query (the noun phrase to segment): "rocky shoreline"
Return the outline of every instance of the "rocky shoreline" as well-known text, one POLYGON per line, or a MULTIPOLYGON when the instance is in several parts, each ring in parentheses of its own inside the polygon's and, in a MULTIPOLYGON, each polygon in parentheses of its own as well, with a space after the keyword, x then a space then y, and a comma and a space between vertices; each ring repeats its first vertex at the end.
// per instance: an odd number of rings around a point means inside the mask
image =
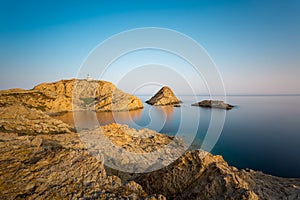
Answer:
MULTIPOLYGON (((251 170, 239 170, 228 165, 221 156, 214 156, 200 150, 188 151, 173 163, 158 170, 147 173, 134 174, 105 168, 105 163, 94 154, 85 145, 77 134, 72 132, 57 134, 21 135, 14 133, 4 133, 0 132, 0 151, 1 155, 0 166, 0 187, 0 199, 105 199, 109 198, 116 199, 300 199, 300 180, 275 177, 251 170)), ((108 137, 112 142, 121 146, 128 151, 143 152, 153 151, 153 148, 158 148, 157 143, 162 145, 172 139, 159 133, 152 138, 147 137, 139 146, 136 142, 119 140, 119 135, 114 133, 115 129, 119 130, 121 125, 113 124, 103 127, 111 132, 108 137)), ((127 160, 125 166, 134 161, 127 160)))
MULTIPOLYGON (((160 199, 247 199, 251 200, 262 199, 300 199, 300 178, 282 178, 251 170, 240 170, 231 166, 220 156, 211 154, 200 150, 186 151, 182 140, 147 129, 136 130, 120 124, 114 124, 98 127, 92 130, 82 130, 76 133, 72 126, 52 118, 47 114, 68 109, 69 99, 60 110, 58 102, 70 98, 67 93, 68 89, 57 89, 63 85, 67 86, 70 81, 63 81, 48 85, 44 83, 32 91, 18 90, 0 91, 0 199, 147 199, 151 200, 160 199), (49 91, 44 88, 54 88, 49 91), (40 104, 45 110, 41 110, 40 104), (138 156, 130 156, 134 154, 138 156)), ((132 104, 129 102, 139 102, 136 98, 129 95, 134 101, 122 101, 122 105, 132 105, 132 108, 140 107, 139 103, 132 104)), ((99 99, 94 101, 100 105, 99 110, 107 110, 112 109, 111 105, 103 105, 99 99)), ((122 97, 127 94, 119 93, 122 97)), ((104 89, 100 91, 112 91, 104 89)), ((86 81, 81 84, 88 84, 86 81)), ((94 82, 98 84, 103 82, 94 82)))

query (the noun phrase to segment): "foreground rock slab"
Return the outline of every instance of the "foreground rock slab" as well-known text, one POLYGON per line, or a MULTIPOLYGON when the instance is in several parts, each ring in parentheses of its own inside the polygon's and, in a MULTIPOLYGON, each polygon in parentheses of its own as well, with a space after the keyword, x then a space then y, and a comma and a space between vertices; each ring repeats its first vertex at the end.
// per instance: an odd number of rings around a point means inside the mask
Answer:
POLYGON ((159 106, 170 105, 177 105, 181 103, 181 101, 176 97, 174 93, 169 87, 165 86, 159 90, 152 98, 145 102, 151 105, 159 106))
POLYGON ((67 133, 71 133, 71 127, 59 120, 54 119, 47 115, 43 112, 39 110, 29 108, 25 106, 18 104, 13 105, 9 105, 4 107, 0 107, 0 130, 6 132, 11 132, 20 134, 25 135, 48 134, 67 133))
POLYGON ((163 134, 161 134, 149 129, 144 129, 138 130, 130 128, 126 125, 115 124, 111 124, 91 130, 82 131, 78 133, 85 145, 93 155, 102 155, 107 167, 121 171, 132 173, 143 173, 156 170, 168 165, 177 159, 185 152, 186 148, 183 140, 163 134))
POLYGON ((197 106, 211 108, 217 108, 229 110, 233 108, 235 106, 226 103, 222 101, 214 100, 203 100, 203 101, 196 103, 192 104, 192 106, 197 106))
POLYGON ((77 134, 71 133, 54 135, 20 136, 17 134, 0 132, 0 199, 69 199, 159 199, 163 200, 165 197, 158 194, 148 195, 139 184, 133 181, 129 181, 122 183, 121 179, 116 176, 108 176, 104 168, 103 162, 90 154, 79 139, 77 134))

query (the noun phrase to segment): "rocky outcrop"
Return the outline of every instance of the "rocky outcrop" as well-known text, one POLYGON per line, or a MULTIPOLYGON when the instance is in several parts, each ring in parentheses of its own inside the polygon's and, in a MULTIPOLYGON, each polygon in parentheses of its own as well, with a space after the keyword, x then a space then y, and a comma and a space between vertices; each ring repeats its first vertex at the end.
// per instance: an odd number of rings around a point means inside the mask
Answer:
POLYGON ((59 120, 54 119, 50 117, 41 111, 35 109, 31 109, 19 104, 9 105, 4 107, 0 107, 0 131, 11 132, 21 134, 48 134, 65 133, 69 133, 71 128, 70 126, 66 124, 59 120))
POLYGON ((159 106, 170 105, 176 105, 181 103, 181 102, 174 94, 172 90, 168 87, 165 86, 159 90, 152 98, 145 102, 151 105, 159 106))
POLYGON ((158 199, 162 200, 166 198, 161 195, 148 195, 139 184, 133 181, 122 183, 121 179, 115 176, 108 176, 104 168, 103 162, 90 155, 76 134, 72 133, 53 135, 21 136, 11 133, 0 133, 0 198, 5 199, 100 199, 158 199))
POLYGON ((251 170, 239 170, 234 167, 228 166, 227 162, 220 156, 214 156, 203 151, 199 150, 185 152, 185 154, 172 164, 160 170, 139 177, 136 181, 141 184, 146 192, 150 193, 154 193, 158 192, 163 194, 169 199, 211 199, 215 200, 224 199, 246 199, 250 200, 267 199, 300 199, 300 179, 288 179, 275 177, 251 170))
POLYGON ((91 81, 75 79, 63 80, 51 83, 45 83, 38 85, 31 90, 16 89, 0 91, 0 106, 15 105, 13 104, 20 103, 29 108, 33 108, 51 113, 79 110, 94 110, 98 112, 135 110, 143 107, 142 101, 135 96, 123 92, 117 88, 110 82, 93 80, 91 81))
POLYGON ((214 100, 203 100, 203 101, 196 103, 192 104, 192 106, 208 107, 209 108, 217 108, 229 110, 233 108, 235 106, 226 103, 222 101, 214 100))
MULTIPOLYGON (((103 155, 106 164, 109 168, 130 173, 143 173, 159 169, 170 164, 182 155, 186 149, 183 140, 163 134, 158 133, 152 130, 146 129, 136 130, 125 125, 114 124, 103 126, 92 130, 88 130, 79 132, 80 137, 92 154, 97 155, 103 155)), ((120 175, 121 172, 114 175, 120 175)), ((128 176, 125 173, 124 176, 128 176)))
MULTIPOLYGON (((175 148, 183 147, 184 149, 184 145, 183 141, 173 136, 169 136, 165 134, 161 134, 155 131, 146 128, 139 130, 133 129, 135 128, 130 128, 126 125, 117 124, 113 123, 105 126, 101 126, 101 130, 108 139, 115 145, 123 148, 128 151, 136 153, 147 153, 156 151, 164 147, 173 141, 175 141, 178 146, 175 148)), ((97 129, 90 131, 86 131, 90 134, 94 134, 97 129)))

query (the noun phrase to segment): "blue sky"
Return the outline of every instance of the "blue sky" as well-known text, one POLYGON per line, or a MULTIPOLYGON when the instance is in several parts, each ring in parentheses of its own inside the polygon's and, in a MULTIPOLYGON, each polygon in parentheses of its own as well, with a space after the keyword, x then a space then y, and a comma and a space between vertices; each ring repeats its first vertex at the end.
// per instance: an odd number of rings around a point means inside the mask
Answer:
MULTIPOLYGON (((200 1, 84 1, 0 1, 0 63, 1 67, 0 82, 0 89, 4 89, 16 87, 25 88, 32 88, 36 83, 48 82, 75 77, 82 63, 95 46, 109 37, 120 32, 135 28, 148 27, 160 27, 172 29, 187 35, 194 39, 205 48, 218 67, 223 78, 227 93, 232 94, 279 94, 300 93, 300 1, 296 0, 278 0, 228 1, 215 0, 200 1)), ((113 77, 106 77, 110 81, 114 81, 113 77)))

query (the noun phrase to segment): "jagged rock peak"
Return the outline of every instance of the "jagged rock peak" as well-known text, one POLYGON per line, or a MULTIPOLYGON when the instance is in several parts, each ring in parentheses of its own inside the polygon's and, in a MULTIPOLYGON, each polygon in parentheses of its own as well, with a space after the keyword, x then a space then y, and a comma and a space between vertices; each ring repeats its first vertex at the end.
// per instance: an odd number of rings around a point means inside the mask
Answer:
POLYGON ((173 91, 169 87, 165 86, 164 86, 150 99, 145 102, 151 105, 161 106, 166 105, 173 105, 181 103, 181 102, 175 95, 173 91))

